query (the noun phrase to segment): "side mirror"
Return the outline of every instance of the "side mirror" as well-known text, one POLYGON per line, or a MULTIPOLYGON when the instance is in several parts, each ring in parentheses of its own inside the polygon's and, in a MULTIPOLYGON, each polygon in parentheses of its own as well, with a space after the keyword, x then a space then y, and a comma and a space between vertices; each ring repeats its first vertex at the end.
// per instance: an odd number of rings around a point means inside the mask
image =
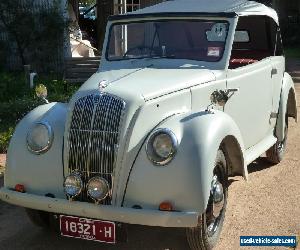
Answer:
POLYGON ((215 104, 220 105, 218 106, 224 107, 229 98, 227 94, 226 95, 225 91, 221 90, 217 90, 212 93, 210 98, 212 103, 215 104))
POLYGON ((231 89, 221 90, 217 90, 212 93, 210 97, 212 104, 219 105, 219 106, 224 107, 229 99, 234 95, 234 93, 238 92, 239 90, 239 88, 229 88, 231 89))
POLYGON ((43 100, 48 104, 50 102, 45 98, 47 98, 48 92, 46 86, 42 84, 40 84, 36 86, 35 91, 37 97, 43 100))

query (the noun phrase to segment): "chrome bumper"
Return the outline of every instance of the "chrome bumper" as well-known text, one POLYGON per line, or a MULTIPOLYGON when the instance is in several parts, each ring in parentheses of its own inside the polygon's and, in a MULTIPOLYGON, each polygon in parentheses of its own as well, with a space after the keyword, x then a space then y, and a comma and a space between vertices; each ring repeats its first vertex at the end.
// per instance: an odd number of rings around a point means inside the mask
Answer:
POLYGON ((126 223, 151 226, 170 227, 196 227, 198 223, 198 218, 199 214, 195 212, 165 212, 157 210, 125 208, 123 207, 105 206, 97 205, 89 203, 73 201, 68 201, 68 200, 52 198, 36 195, 25 193, 21 193, 4 188, 0 188, 0 199, 11 204, 33 209, 45 211, 53 213, 71 215, 82 217, 126 223))

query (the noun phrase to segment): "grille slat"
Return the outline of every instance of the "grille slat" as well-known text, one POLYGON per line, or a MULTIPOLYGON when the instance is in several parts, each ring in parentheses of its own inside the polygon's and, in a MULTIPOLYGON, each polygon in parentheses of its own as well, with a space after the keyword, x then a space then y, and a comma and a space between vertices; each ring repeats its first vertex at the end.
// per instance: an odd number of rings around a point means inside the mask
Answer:
MULTIPOLYGON (((85 186, 89 178, 97 175, 105 178, 110 185, 111 191, 113 186, 113 174, 117 151, 119 144, 119 133, 120 123, 125 106, 125 102, 116 97, 106 94, 101 95, 91 95, 83 97, 76 101, 71 119, 71 123, 68 141, 69 148, 68 149, 69 156, 68 161, 68 166, 69 174, 77 170, 81 173, 85 186)), ((85 189, 79 199, 83 201, 89 201, 85 189)), ((102 203, 105 204, 111 204, 111 195, 102 203)))

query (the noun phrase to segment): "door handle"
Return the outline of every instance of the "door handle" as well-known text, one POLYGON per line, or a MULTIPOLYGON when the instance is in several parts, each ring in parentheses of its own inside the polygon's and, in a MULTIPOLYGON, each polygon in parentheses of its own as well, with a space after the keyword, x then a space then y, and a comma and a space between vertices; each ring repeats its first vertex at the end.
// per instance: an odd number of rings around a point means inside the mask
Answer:
POLYGON ((272 68, 271 73, 271 77, 272 77, 278 73, 277 68, 272 68))

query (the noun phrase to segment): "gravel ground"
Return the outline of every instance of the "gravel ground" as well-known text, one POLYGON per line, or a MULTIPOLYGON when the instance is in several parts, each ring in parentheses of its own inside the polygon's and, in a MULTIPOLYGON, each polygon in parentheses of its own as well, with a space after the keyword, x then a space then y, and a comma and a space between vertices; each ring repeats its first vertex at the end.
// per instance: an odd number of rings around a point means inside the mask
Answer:
MULTIPOLYGON (((239 236, 244 235, 296 235, 300 236, 300 194, 299 190, 300 178, 300 123, 296 124, 291 121, 290 126, 288 144, 288 151, 282 163, 272 166, 262 157, 249 166, 249 181, 245 182, 240 178, 233 179, 229 188, 229 197, 227 211, 223 229, 219 243, 215 250, 231 250, 240 249, 239 244, 239 236)), ((129 242, 113 246, 79 240, 58 237, 57 235, 43 231, 30 224, 24 213, 23 209, 6 204, 0 201, 0 249, 14 250, 21 249, 92 249, 114 250, 119 249, 125 250, 146 249, 175 249, 182 250, 187 249, 185 238, 181 230, 171 232, 167 230, 138 227, 129 228, 129 242)), ((256 249, 291 249, 289 248, 248 248, 244 247, 245 250, 256 249)), ((300 101, 300 84, 297 84, 298 99, 300 101)), ((0 186, 4 180, 0 177, 0 186)), ((300 105, 298 105, 299 115, 300 118, 300 105)))
POLYGON ((2 176, 3 175, 6 158, 6 155, 4 154, 0 154, 0 176, 2 176))

